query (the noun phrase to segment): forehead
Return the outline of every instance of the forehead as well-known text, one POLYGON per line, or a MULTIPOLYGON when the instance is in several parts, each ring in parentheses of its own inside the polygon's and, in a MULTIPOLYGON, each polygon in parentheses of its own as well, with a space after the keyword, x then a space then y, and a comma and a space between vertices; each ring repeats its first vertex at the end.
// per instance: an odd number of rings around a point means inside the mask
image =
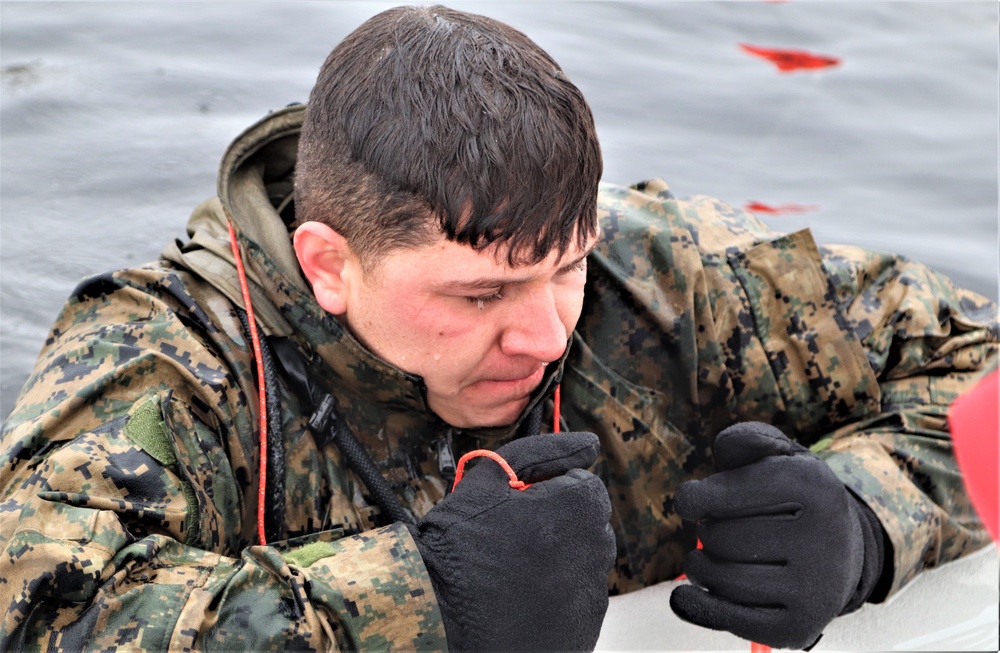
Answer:
POLYGON ((564 252, 560 253, 558 248, 551 249, 544 259, 536 263, 520 264, 510 264, 509 259, 510 249, 501 243, 478 250, 466 244, 453 241, 441 236, 430 243, 391 251, 382 258, 379 276, 392 277, 394 281, 406 280, 445 284, 460 282, 474 283, 477 278, 486 278, 495 281, 507 278, 522 278, 557 270, 586 256, 598 241, 598 237, 594 236, 581 246, 575 237, 564 252))
POLYGON ((574 234, 563 250, 555 243, 540 255, 532 250, 533 244, 527 245, 519 249, 513 249, 508 243, 500 243, 492 244, 478 252, 481 256, 489 258, 499 267, 514 270, 526 269, 569 260, 575 260, 589 252, 597 242, 598 238, 596 234, 589 237, 581 244, 578 232, 574 234))
POLYGON ((536 253, 533 249, 536 243, 526 243, 521 246, 512 248, 508 243, 494 243, 479 251, 480 256, 491 259, 493 263, 499 267, 516 271, 549 265, 565 263, 567 261, 576 260, 590 252, 599 240, 600 229, 590 229, 592 234, 581 240, 581 225, 577 226, 563 249, 556 242, 540 253, 536 253))
POLYGON ((584 237, 599 233, 600 227, 596 209, 572 214, 564 213, 565 202, 558 198, 551 207, 535 207, 529 210, 515 210, 509 205, 513 198, 506 198, 490 212, 474 214, 470 199, 466 201, 455 229, 450 228, 444 216, 439 216, 440 234, 461 243, 474 243, 475 249, 484 251, 501 263, 505 261, 512 267, 525 267, 551 257, 555 251, 557 255, 571 253, 575 249, 589 249, 589 244, 581 246, 584 237))

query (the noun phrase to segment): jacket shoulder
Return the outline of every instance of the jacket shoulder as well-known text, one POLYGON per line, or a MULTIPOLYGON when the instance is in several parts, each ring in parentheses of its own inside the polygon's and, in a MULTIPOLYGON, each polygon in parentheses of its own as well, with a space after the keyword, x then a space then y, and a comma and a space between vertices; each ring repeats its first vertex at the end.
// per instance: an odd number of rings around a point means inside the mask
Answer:
POLYGON ((745 248, 778 235, 752 214, 716 198, 704 195, 697 195, 686 198, 677 198, 666 182, 660 179, 651 179, 628 186, 622 186, 606 183, 601 184, 598 200, 598 215, 603 227, 605 240, 616 244, 620 241, 669 240, 682 243, 688 241, 708 256, 745 248))
POLYGON ((35 365, 4 427, 5 441, 11 431, 42 428, 48 437, 69 438, 127 413, 135 401, 158 389, 171 389, 205 408, 206 415, 230 399, 225 396, 232 390, 232 371, 250 364, 237 317, 227 299, 193 275, 168 265, 157 264, 101 274, 82 281, 67 299, 44 344, 35 365))

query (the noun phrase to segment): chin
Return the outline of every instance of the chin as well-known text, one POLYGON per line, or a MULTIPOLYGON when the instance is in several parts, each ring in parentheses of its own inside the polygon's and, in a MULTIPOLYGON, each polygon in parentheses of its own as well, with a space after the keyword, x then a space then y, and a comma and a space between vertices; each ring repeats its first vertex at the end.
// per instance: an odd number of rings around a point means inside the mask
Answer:
POLYGON ((438 413, 443 420, 452 426, 463 429, 501 427, 514 423, 521 414, 528 403, 528 398, 500 407, 495 407, 478 411, 469 411, 468 408, 451 416, 447 417, 438 413))

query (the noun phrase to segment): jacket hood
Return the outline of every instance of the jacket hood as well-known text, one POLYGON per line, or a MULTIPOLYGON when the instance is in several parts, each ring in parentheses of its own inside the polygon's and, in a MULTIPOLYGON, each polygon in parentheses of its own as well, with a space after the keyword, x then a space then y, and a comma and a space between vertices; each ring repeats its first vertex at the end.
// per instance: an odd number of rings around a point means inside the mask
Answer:
MULTIPOLYGON (((221 162, 216 196, 195 208, 187 225, 188 243, 174 242, 164 250, 162 257, 200 275, 240 308, 244 305, 229 240, 227 222, 232 224, 241 248, 255 316, 266 336, 292 338, 308 358, 322 360, 322 369, 312 369, 325 381, 342 406, 366 405, 370 408, 351 418, 357 428, 382 430, 387 412, 407 412, 437 430, 447 426, 427 407, 425 386, 422 377, 404 371, 375 355, 360 343, 340 321, 319 306, 297 262, 291 239, 294 219, 293 180, 299 134, 306 106, 299 103, 271 113, 247 129, 232 142, 221 162)), ((518 420, 508 427, 470 430, 466 433, 480 439, 495 440, 512 438, 525 417, 546 395, 561 375, 565 355, 558 365, 550 365, 547 376, 518 420)))

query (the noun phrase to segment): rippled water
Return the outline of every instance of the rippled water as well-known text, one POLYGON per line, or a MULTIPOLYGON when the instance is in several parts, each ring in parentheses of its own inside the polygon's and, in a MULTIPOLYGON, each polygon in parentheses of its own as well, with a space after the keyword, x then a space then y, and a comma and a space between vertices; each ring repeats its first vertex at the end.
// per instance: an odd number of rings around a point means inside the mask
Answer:
MULTIPOLYGON (((997 3, 813 3, 809 2, 647 3, 548 2, 454 3, 458 7, 487 13, 524 30, 554 55, 591 100, 604 146, 607 180, 629 183, 655 175, 666 179, 680 195, 708 193, 733 203, 800 204, 819 207, 808 213, 765 217, 775 229, 791 230, 808 224, 821 242, 847 242, 904 252, 946 270, 960 284, 997 296, 997 3), (740 51, 737 43, 804 49, 841 58, 842 65, 817 73, 779 73, 773 65, 740 51)), ((274 107, 305 100, 319 65, 333 44, 371 14, 396 3, 307 2, 215 3, 4 2, 0 6, 2 85, 2 199, 0 323, 0 409, 6 414, 62 301, 81 276, 153 259, 168 240, 181 234, 190 207, 214 191, 214 173, 224 147, 244 127, 274 107)))
MULTIPOLYGON (((707 193, 741 206, 754 200, 769 205, 798 204, 816 208, 806 213, 762 217, 780 231, 810 226, 820 242, 843 242, 902 252, 941 268, 961 284, 997 298, 998 6, 996 2, 599 2, 455 2, 453 6, 489 14, 524 30, 552 54, 591 100, 604 148, 607 180, 628 183, 652 176, 665 178, 679 195, 707 193), (780 73, 769 63, 740 51, 738 43, 803 49, 840 58, 842 65, 814 73, 780 73)), ((3 1, 0 7, 0 410, 6 415, 65 296, 82 276, 154 259, 167 241, 181 235, 190 208, 214 192, 215 170, 224 148, 239 131, 271 109, 306 98, 320 63, 334 44, 367 17, 396 3, 319 2, 53 3, 3 1)))

